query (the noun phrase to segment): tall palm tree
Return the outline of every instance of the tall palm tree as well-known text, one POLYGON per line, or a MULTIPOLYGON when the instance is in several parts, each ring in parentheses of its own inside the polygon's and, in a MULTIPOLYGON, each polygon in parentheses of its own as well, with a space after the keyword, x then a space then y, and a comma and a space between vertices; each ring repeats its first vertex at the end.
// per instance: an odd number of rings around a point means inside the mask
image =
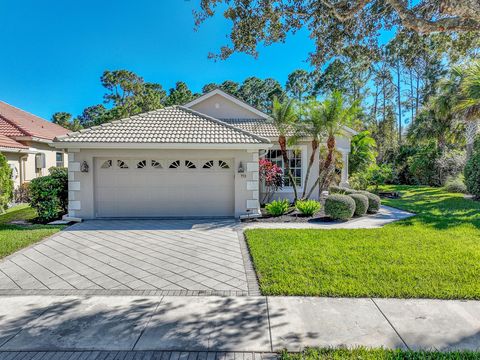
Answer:
POLYGON ((480 130, 480 61, 477 60, 465 67, 461 68, 456 68, 455 71, 461 76, 460 87, 460 100, 455 108, 462 112, 468 122, 467 127, 467 145, 469 145, 466 152, 470 153, 473 146, 473 141, 475 136, 480 130))
POLYGON ((339 91, 334 91, 329 98, 328 98, 321 103, 319 108, 321 121, 327 136, 327 150, 325 160, 321 162, 321 166, 319 170, 319 174, 317 179, 308 193, 307 198, 309 198, 317 186, 319 186, 319 194, 328 187, 328 183, 335 166, 334 155, 336 144, 336 136, 342 133, 344 126, 350 126, 357 118, 360 113, 360 109, 358 101, 354 101, 351 105, 347 105, 341 92, 339 91))
POLYGON ((295 106, 295 101, 292 99, 288 99, 282 102, 281 102, 275 97, 272 104, 272 111, 271 115, 272 121, 279 134, 278 140, 285 168, 284 170, 289 179, 289 180, 292 185, 294 193, 294 201, 298 200, 298 193, 296 184, 289 165, 289 160, 287 148, 287 134, 292 131, 298 119, 298 115, 295 106))
POLYGON ((326 133, 324 125, 323 117, 322 104, 315 100, 310 100, 303 108, 303 117, 302 121, 298 122, 296 129, 298 136, 306 136, 312 138, 311 143, 312 151, 309 160, 305 177, 303 191, 301 198, 304 200, 307 192, 307 187, 313 165, 316 159, 317 153, 319 157, 319 145, 325 137, 326 133))

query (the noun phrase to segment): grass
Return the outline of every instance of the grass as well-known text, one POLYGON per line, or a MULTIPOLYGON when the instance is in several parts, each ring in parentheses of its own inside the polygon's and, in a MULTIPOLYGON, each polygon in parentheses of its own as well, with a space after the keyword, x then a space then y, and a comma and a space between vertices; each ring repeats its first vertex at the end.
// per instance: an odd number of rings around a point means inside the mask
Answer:
POLYGON ((435 359, 450 360, 467 360, 480 359, 480 352, 464 351, 443 352, 435 351, 414 351, 359 348, 353 349, 325 349, 309 348, 301 353, 293 353, 283 352, 280 356, 280 360, 338 360, 342 359, 353 360, 401 360, 405 359, 412 360, 431 360, 435 359))
POLYGON ((480 299, 480 211, 480 202, 464 199, 463 195, 448 193, 438 188, 397 186, 388 189, 400 191, 403 198, 385 200, 384 204, 414 212, 416 216, 377 229, 299 230, 285 230, 255 229, 246 231, 246 236, 260 283, 262 293, 266 295, 303 295, 316 296, 377 297, 463 299, 480 299))
POLYGON ((17 221, 21 220, 30 221, 34 220, 36 216, 35 210, 26 205, 20 205, 8 209, 6 213, 0 215, 0 258, 7 256, 17 251, 59 231, 65 227, 63 226, 57 226, 33 224, 23 225, 17 225, 9 224, 13 221, 17 221))

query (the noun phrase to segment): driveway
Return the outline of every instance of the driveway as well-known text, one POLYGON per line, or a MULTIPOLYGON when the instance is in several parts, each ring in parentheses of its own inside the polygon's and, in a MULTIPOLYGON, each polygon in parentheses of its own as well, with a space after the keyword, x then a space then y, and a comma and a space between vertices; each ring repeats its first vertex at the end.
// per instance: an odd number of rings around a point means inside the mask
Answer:
MULTIPOLYGON (((129 294, 146 293, 170 295, 247 295, 249 288, 247 281, 247 272, 253 273, 243 238, 238 237, 235 220, 206 221, 181 220, 95 220, 76 224, 35 245, 13 254, 0 262, 0 293, 28 293, 74 294, 77 290, 94 294, 129 294)), ((250 287, 257 286, 254 277, 249 273, 250 287)))

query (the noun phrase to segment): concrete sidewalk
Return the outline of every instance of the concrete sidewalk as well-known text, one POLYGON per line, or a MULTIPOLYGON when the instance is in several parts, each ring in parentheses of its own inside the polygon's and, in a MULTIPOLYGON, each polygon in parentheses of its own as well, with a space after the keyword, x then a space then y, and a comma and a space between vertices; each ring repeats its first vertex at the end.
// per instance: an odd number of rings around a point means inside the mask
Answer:
POLYGON ((285 348, 296 352, 307 346, 355 346, 420 349, 480 349, 480 301, 462 301, 324 298, 288 297, 228 297, 96 296, 90 297, 68 296, 0 296, 0 351, 48 351, 97 350, 126 351, 135 350, 271 352, 285 348))

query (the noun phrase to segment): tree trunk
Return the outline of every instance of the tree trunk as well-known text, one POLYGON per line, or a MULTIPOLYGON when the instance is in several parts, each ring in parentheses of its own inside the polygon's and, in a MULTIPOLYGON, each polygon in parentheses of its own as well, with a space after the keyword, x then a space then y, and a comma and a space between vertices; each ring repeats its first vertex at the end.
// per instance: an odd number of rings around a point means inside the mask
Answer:
POLYGON ((401 80, 400 82, 401 73, 400 62, 401 61, 397 60, 397 103, 398 109, 399 129, 399 134, 398 132, 399 138, 399 145, 401 145, 402 137, 402 124, 401 103, 401 80))
POLYGON ((312 146, 312 153, 310 157, 304 182, 304 187, 301 199, 305 199, 305 196, 307 189, 308 182, 312 166, 313 166, 315 159, 316 154, 318 151, 318 147, 319 145, 317 140, 312 140, 311 144, 312 146))
POLYGON ((284 135, 280 135, 278 139, 284 163, 285 171, 292 185, 294 193, 294 203, 298 200, 298 196, 296 184, 290 169, 286 143, 286 138, 284 135))
POLYGON ((327 181, 329 173, 331 170, 331 166, 333 162, 334 157, 334 153, 336 141, 334 135, 329 135, 327 142, 327 155, 325 161, 318 177, 316 181, 308 193, 307 198, 309 198, 318 184, 319 188, 319 193, 320 195, 325 188, 325 184, 329 181, 327 181), (323 171, 323 177, 321 174, 323 171))

